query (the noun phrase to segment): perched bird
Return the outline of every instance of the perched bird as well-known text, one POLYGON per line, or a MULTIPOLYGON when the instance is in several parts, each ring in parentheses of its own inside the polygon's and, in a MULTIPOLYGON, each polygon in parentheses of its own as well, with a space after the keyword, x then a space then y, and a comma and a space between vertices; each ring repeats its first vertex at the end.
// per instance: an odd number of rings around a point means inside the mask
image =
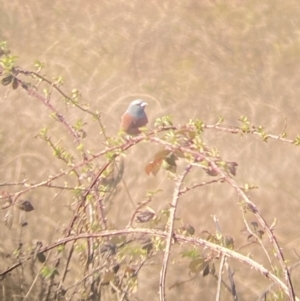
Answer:
POLYGON ((148 123, 148 119, 144 110, 147 103, 139 99, 132 101, 126 111, 123 115, 121 119, 121 122, 120 129, 130 135, 136 135, 140 133, 140 132, 139 128, 144 126, 148 123))

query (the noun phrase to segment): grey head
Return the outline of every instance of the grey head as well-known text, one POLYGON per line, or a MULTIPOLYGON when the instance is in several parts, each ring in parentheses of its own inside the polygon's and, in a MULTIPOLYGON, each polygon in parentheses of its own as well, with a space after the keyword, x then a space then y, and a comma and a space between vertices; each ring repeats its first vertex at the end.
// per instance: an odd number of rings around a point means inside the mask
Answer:
POLYGON ((149 105, 141 99, 137 99, 137 100, 132 101, 128 107, 126 112, 128 113, 135 118, 139 119, 141 118, 145 118, 146 115, 144 109, 145 111, 145 106, 149 105))

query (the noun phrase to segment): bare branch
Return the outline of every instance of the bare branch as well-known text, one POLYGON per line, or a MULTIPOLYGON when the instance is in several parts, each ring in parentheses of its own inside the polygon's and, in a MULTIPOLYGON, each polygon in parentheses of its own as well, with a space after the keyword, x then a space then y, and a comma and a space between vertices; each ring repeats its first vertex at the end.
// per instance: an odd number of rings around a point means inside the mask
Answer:
POLYGON ((191 169, 193 165, 189 164, 185 169, 181 176, 178 177, 174 191, 173 197, 172 201, 170 205, 170 213, 169 218, 167 223, 168 229, 168 234, 166 240, 166 245, 164 253, 164 257, 160 274, 159 290, 160 300, 163 301, 165 300, 165 289, 166 275, 167 269, 170 253, 172 242, 173 237, 174 233, 173 233, 175 217, 176 213, 177 205, 179 198, 180 194, 180 190, 184 179, 191 169))

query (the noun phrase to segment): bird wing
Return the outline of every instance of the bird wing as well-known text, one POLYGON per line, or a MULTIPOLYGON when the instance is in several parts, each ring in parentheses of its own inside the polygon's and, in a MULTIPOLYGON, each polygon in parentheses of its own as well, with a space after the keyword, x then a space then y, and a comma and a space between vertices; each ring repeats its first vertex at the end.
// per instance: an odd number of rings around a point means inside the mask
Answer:
POLYGON ((141 131, 138 130, 139 127, 141 127, 145 126, 148 122, 147 116, 145 115, 144 117, 137 119, 133 118, 131 115, 126 112, 127 113, 123 114, 121 121, 121 129, 130 134, 137 134, 141 131))

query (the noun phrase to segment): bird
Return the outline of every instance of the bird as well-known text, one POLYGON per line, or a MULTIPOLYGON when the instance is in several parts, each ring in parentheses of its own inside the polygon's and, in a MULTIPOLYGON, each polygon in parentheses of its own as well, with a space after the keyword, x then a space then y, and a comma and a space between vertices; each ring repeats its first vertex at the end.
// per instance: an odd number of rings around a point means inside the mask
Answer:
POLYGON ((120 130, 130 135, 136 135, 140 133, 141 132, 139 128, 144 126, 148 123, 148 119, 146 114, 145 112, 145 108, 148 104, 142 100, 140 99, 136 99, 138 100, 133 100, 129 105, 126 111, 122 116, 121 121, 120 130))

